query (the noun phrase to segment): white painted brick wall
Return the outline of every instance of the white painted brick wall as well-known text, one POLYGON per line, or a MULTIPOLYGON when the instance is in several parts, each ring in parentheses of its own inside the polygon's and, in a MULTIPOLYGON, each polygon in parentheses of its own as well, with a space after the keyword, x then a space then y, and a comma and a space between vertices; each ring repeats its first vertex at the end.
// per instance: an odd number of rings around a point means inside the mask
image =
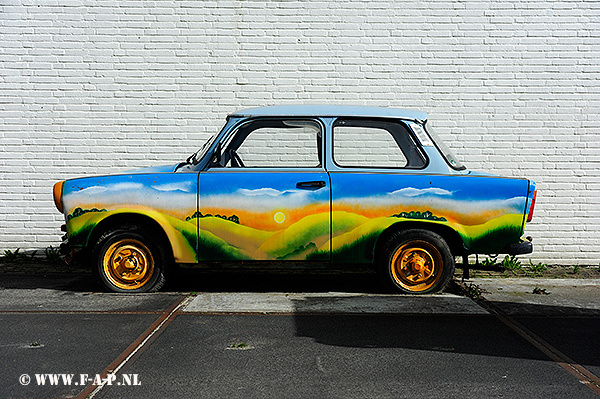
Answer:
POLYGON ((534 221, 526 231, 536 239, 534 259, 552 263, 599 265, 600 257, 600 2, 591 1, 435 0, 404 2, 388 1, 269 1, 3 0, 0 4, 0 249, 40 249, 59 243, 61 220, 50 199, 52 184, 59 179, 173 162, 185 158, 222 124, 226 114, 243 107, 290 103, 326 103, 391 106, 419 109, 431 113, 431 122, 469 168, 537 180, 540 193, 534 221))

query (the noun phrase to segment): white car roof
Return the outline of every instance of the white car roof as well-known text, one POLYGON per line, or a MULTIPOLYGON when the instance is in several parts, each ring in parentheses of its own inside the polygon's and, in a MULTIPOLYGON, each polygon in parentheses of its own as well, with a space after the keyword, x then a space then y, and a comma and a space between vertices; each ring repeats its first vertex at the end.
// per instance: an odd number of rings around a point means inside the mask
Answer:
POLYGON ((428 118, 428 114, 423 112, 411 110, 396 108, 361 106, 331 105, 283 105, 279 106, 271 106, 245 109, 234 112, 229 116, 238 117, 262 117, 271 116, 280 117, 284 116, 289 117, 381 117, 405 119, 419 121, 426 121, 428 118))

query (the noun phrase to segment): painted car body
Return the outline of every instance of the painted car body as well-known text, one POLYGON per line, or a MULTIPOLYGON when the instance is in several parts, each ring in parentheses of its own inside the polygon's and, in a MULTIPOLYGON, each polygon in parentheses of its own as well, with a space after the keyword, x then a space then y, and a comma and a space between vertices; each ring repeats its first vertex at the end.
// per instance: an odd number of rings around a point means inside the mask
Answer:
MULTIPOLYGON (((200 151, 181 164, 137 170, 114 175, 79 178, 57 183, 54 194, 57 206, 64 213, 69 248, 91 249, 104 231, 119 221, 129 218, 146 221, 166 238, 174 262, 184 264, 219 261, 311 261, 343 263, 373 263, 377 258, 378 241, 392 230, 418 227, 435 231, 447 241, 453 255, 513 253, 531 253, 531 243, 521 239, 534 199, 535 183, 526 179, 509 178, 470 172, 460 165, 426 129, 427 113, 387 108, 332 106, 279 106, 243 110, 230 115, 221 131, 209 140, 200 151), (245 167, 236 164, 237 152, 249 136, 259 131, 288 133, 292 129, 315 134, 317 155, 313 164, 278 167, 275 154, 257 154, 257 159, 268 159, 269 166, 245 167), (362 166, 351 152, 336 145, 346 130, 349 136, 356 131, 375 132, 389 131, 401 147, 403 167, 362 166), (340 165, 343 151, 349 153, 345 166, 340 165)), ((369 144, 369 135, 357 139, 361 146, 369 144)))

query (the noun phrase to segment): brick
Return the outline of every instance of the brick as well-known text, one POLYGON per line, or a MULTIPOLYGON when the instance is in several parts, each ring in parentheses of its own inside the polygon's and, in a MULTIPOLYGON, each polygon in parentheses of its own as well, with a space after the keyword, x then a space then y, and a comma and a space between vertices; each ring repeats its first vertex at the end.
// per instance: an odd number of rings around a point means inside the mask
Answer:
POLYGON ((34 223, 33 214, 48 216, 56 214, 49 196, 53 180, 173 162, 185 158, 222 125, 225 115, 239 108, 281 103, 339 103, 419 108, 432 114, 432 123, 470 169, 535 179, 540 189, 535 217, 527 228, 537 239, 535 258, 545 262, 599 264, 600 253, 593 249, 600 238, 599 218, 576 219, 581 212, 589 212, 600 203, 600 134, 598 53, 600 7, 591 2, 537 0, 522 3, 486 0, 471 2, 438 0, 406 3, 350 0, 337 2, 193 1, 130 1, 41 3, 24 0, 12 0, 3 7, 0 38, 0 188, 13 198, 0 196, 0 245, 3 249, 36 248, 59 240, 60 215, 34 223), (26 213, 15 202, 36 203, 26 213), (567 235, 578 233, 576 242, 567 235), (11 218, 26 220, 21 225, 11 218))

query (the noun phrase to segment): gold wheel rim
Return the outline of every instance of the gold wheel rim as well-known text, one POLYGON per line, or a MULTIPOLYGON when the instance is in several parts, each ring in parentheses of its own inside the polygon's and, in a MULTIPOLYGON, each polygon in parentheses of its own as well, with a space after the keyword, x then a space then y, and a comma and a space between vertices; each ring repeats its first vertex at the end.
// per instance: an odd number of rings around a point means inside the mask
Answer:
POLYGON ((440 251, 433 245, 428 242, 419 240, 415 240, 404 243, 397 249, 392 258, 391 265, 391 272, 395 282, 404 289, 409 291, 416 292, 424 291, 430 289, 435 286, 440 279, 443 269, 443 263, 440 251))
POLYGON ((103 269, 106 276, 111 283, 120 289, 129 290, 133 290, 143 287, 151 279, 154 269, 154 260, 150 250, 140 241, 133 239, 120 240, 111 245, 104 255, 103 262, 103 269))

